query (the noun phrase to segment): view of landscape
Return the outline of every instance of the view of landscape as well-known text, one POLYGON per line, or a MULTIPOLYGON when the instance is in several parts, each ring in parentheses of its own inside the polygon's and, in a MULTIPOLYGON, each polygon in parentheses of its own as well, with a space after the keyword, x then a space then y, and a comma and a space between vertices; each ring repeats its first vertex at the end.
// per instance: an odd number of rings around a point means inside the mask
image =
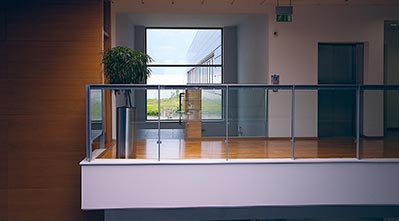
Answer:
MULTIPOLYGON (((222 95, 220 90, 202 90, 202 119, 222 119, 222 95)), ((179 119, 181 113, 179 111, 179 94, 185 92, 181 90, 177 90, 174 92, 168 92, 170 96, 162 98, 160 102, 161 106, 161 119, 165 120, 168 119, 179 119)), ((147 119, 154 120, 158 119, 158 98, 147 98, 147 119)), ((166 92, 165 90, 162 92, 166 92)), ((183 109, 184 112, 184 106, 183 109)))
MULTIPOLYGON (((152 72, 150 77, 147 80, 147 84, 158 85, 179 85, 221 83, 221 29, 155 29, 149 28, 147 31, 147 54, 153 58, 153 62, 149 64, 152 72), (199 66, 195 65, 209 65, 209 67, 199 66)), ((184 116, 179 110, 179 94, 184 92, 184 90, 162 90, 160 94, 160 116, 162 120, 177 120, 184 116)), ((203 119, 222 119, 222 94, 221 90, 202 90, 201 115, 203 119)), ((154 90, 147 90, 147 120, 158 120, 158 91, 154 90)), ((184 104, 181 109, 184 111, 184 104)))

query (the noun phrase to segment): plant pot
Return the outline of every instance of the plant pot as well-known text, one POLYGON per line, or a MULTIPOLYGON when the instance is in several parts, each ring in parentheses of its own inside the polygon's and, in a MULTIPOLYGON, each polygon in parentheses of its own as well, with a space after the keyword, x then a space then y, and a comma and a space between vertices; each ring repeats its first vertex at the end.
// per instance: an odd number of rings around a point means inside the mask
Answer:
POLYGON ((117 129, 116 152, 116 158, 128 159, 129 158, 135 158, 134 154, 135 154, 134 146, 135 128, 135 107, 117 107, 117 129))
POLYGON ((117 108, 119 107, 128 106, 126 107, 132 106, 136 106, 134 105, 135 101, 135 91, 133 90, 118 90, 116 91, 115 92, 115 103, 117 108))

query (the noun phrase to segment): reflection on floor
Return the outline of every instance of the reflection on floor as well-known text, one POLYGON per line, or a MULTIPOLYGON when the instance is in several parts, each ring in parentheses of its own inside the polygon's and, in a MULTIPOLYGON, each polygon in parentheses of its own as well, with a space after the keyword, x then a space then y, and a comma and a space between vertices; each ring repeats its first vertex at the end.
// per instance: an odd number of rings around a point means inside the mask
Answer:
MULTIPOLYGON (((165 132, 160 147, 161 159, 167 160, 186 159, 226 159, 226 146, 224 138, 208 138, 185 140, 179 131, 168 132, 169 136, 165 132)), ((289 158, 291 158, 291 143, 289 138, 253 138, 233 137, 229 139, 228 154, 229 159, 289 158)), ((353 138, 297 138, 295 144, 295 158, 356 158, 356 144, 353 138)), ((399 158, 399 134, 395 133, 383 138, 361 138, 360 147, 360 158, 399 158)), ((140 135, 134 144, 134 153, 129 157, 136 159, 157 159, 158 153, 157 139, 153 139, 158 135, 149 133, 152 138, 140 135)), ((115 145, 111 145, 99 158, 115 158, 115 145)))
MULTIPOLYGON (((184 130, 182 129, 162 129, 161 131, 160 129, 160 134, 161 138, 170 139, 183 139, 184 137, 184 130)), ((140 129, 142 130, 137 130, 137 136, 136 134, 137 139, 143 139, 154 138, 158 137, 158 133, 159 133, 157 129, 140 129)))

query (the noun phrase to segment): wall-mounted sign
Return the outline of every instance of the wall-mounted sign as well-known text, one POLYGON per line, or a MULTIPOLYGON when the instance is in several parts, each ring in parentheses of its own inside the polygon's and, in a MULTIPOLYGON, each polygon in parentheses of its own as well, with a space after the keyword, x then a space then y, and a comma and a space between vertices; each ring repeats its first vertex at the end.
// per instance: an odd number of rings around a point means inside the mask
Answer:
MULTIPOLYGON (((280 79, 278 74, 272 74, 271 77, 271 84, 275 85, 279 85, 279 79, 280 79)), ((277 92, 278 91, 277 89, 273 89, 273 92, 277 92)))
POLYGON ((276 6, 276 21, 279 22, 291 22, 292 20, 293 8, 290 4, 290 6, 276 6))
POLYGON ((292 15, 276 15, 276 21, 279 22, 292 22, 292 15))

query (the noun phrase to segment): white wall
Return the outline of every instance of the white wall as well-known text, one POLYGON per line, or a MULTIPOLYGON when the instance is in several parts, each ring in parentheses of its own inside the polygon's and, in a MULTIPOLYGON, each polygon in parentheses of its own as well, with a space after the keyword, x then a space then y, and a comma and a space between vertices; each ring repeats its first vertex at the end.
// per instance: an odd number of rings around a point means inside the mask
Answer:
MULTIPOLYGON (((230 67, 224 67, 224 81, 230 83, 267 83, 268 62, 267 55, 267 16, 263 14, 227 14, 219 15, 215 14, 211 15, 197 14, 165 14, 149 13, 145 14, 135 13, 114 13, 116 16, 116 32, 115 30, 116 45, 129 45, 134 37, 134 33, 133 26, 140 25, 150 27, 225 27, 232 28, 237 31, 237 41, 233 39, 239 55, 238 63, 236 59, 236 50, 224 49, 234 61, 229 60, 230 67), (240 79, 237 79, 237 72, 239 72, 240 79)), ((241 94, 239 108, 234 111, 240 111, 242 120, 240 125, 248 136, 264 136, 266 133, 265 119, 266 121, 265 100, 265 95, 261 93, 256 93, 256 100, 253 93, 246 96, 241 94)), ((213 123, 203 122, 204 134, 208 136, 220 136, 224 129, 224 122, 213 123)), ((230 135, 237 135, 237 122, 233 122, 229 125, 232 127, 230 135)), ((231 114, 232 121, 237 121, 237 114, 231 114)), ((140 115, 137 119, 144 121, 145 119, 140 115)), ((139 108, 137 114, 145 113, 139 108)), ((225 38, 228 33, 224 33, 225 38)), ((223 43, 227 43, 226 38, 223 43)))
POLYGON ((133 49, 135 45, 134 44, 135 39, 134 32, 134 25, 131 20, 129 16, 126 14, 116 14, 116 21, 115 32, 116 30, 115 46, 126 46, 133 49))
MULTIPOLYGON (((240 74, 238 78, 238 82, 246 82, 267 83, 271 73, 280 73, 280 84, 317 84, 317 78, 318 42, 329 43, 338 42, 345 43, 360 42, 365 44, 364 84, 383 84, 383 40, 384 20, 399 20, 399 6, 347 5, 294 5, 293 23, 275 23, 274 5, 245 4, 239 1, 232 5, 226 4, 222 1, 214 1, 201 5, 196 5, 191 2, 180 2, 173 5, 168 2, 161 2, 157 4, 142 4, 138 1, 127 4, 114 3, 113 15, 117 12, 131 13, 130 18, 141 16, 142 20, 150 23, 155 20, 144 16, 153 13, 165 21, 174 21, 177 27, 187 25, 187 21, 191 19, 194 23, 208 25, 222 14, 231 19, 235 13, 268 13, 268 31, 265 40, 268 49, 264 60, 269 76, 255 74, 251 72, 248 77, 240 74), (176 19, 180 14, 184 19, 176 19), (158 14, 155 13, 174 13, 170 14, 158 14)), ((270 94, 268 105, 269 129, 269 137, 286 137, 290 135, 290 109, 290 95, 279 92, 270 94)), ((296 101, 297 106, 295 134, 300 137, 317 137, 317 92, 299 92, 296 101)), ((363 134, 367 136, 383 136, 383 94, 378 92, 365 92, 363 105, 364 111, 363 115, 364 125, 363 134)), ((224 20, 225 25, 233 25, 232 21, 224 20)))
POLYGON ((268 67, 268 55, 267 51, 268 49, 267 45, 268 31, 268 19, 266 15, 248 15, 247 17, 243 17, 241 21, 237 24, 238 28, 237 30, 238 60, 238 83, 243 84, 266 84, 268 81, 267 75, 268 67))
POLYGON ((214 161, 197 163, 188 161, 184 162, 147 162, 143 164, 126 160, 105 160, 97 159, 89 163, 82 161, 82 209, 112 209, 135 208, 170 208, 193 207, 234 207, 257 206, 295 206, 318 205, 399 205, 399 177, 397 173, 399 167, 398 163, 386 161, 356 161, 346 160, 325 162, 299 160, 293 161, 289 160, 264 163, 260 161, 252 163, 241 163, 214 161))
MULTIPOLYGON (((268 80, 267 76, 268 70, 268 55, 267 57, 268 20, 266 15, 258 15, 256 16, 248 16, 248 18, 244 18, 237 26, 237 67, 238 71, 237 78, 239 84, 267 84, 268 80)), ((266 101, 265 96, 267 96, 264 90, 243 89, 243 88, 238 90, 237 120, 238 124, 239 136, 266 136, 267 122, 266 101)))
MULTIPOLYGON (((302 6, 294 6, 293 23, 278 23, 271 19, 269 21, 269 73, 280 73, 280 84, 317 84, 318 56, 318 43, 322 42, 333 43, 342 43, 361 42, 365 43, 364 84, 383 84, 383 41, 384 19, 399 17, 399 7, 365 6, 302 6)), ((289 95, 278 92, 270 94, 269 107, 269 135, 273 137, 285 137, 290 134, 289 128, 290 108, 285 108, 291 99, 289 95)), ((297 136, 310 137, 317 137, 317 92, 311 92, 296 97, 297 104, 307 103, 297 110, 296 132, 297 136)), ((382 93, 374 92, 367 92, 364 96, 364 134, 368 136, 383 136, 383 102, 382 93)), ((274 15, 272 8, 268 14, 274 15)))

